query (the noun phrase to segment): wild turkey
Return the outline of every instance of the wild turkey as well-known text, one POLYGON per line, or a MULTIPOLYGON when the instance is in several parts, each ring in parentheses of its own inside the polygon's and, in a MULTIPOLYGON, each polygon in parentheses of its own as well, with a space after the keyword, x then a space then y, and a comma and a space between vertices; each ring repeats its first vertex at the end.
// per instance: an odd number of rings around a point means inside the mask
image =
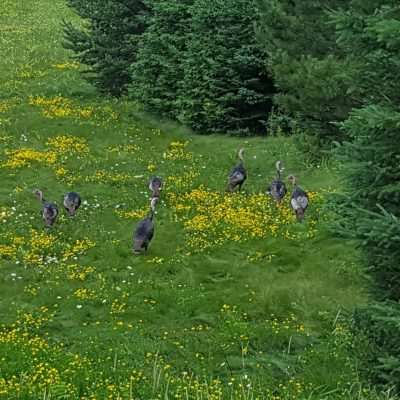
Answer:
POLYGON ((157 202, 157 198, 152 198, 150 205, 150 211, 146 217, 139 222, 134 233, 133 240, 133 250, 134 254, 140 254, 147 251, 149 245, 153 237, 154 233, 154 224, 153 220, 155 211, 155 206, 157 202))
POLYGON ((247 177, 247 173, 245 168, 244 165, 244 160, 243 156, 244 152, 244 149, 240 149, 238 153, 239 160, 240 160, 238 164, 233 168, 230 174, 228 179, 228 183, 226 191, 230 192, 234 191, 237 186, 239 191, 240 191, 242 186, 245 181, 247 177))
POLYGON ((35 196, 38 198, 42 205, 42 209, 41 214, 44 222, 46 226, 51 227, 55 222, 59 213, 58 210, 57 204, 46 201, 43 196, 43 192, 38 189, 37 188, 34 192, 35 196))
POLYGON ((157 204, 159 202, 160 198, 160 192, 162 188, 162 182, 161 178, 157 177, 153 177, 150 181, 149 184, 149 188, 152 192, 152 194, 151 198, 153 199, 153 198, 157 200, 157 204))
POLYGON ((281 173, 282 173, 284 169, 281 161, 277 161, 276 164, 277 177, 271 184, 268 188, 267 190, 267 194, 271 195, 277 202, 280 202, 286 194, 287 193, 287 189, 285 184, 281 179, 281 173))
POLYGON ((289 182, 293 185, 293 191, 291 197, 291 206, 295 212, 296 216, 299 221, 303 220, 305 211, 308 207, 309 201, 307 193, 297 185, 297 182, 295 176, 291 175, 288 178, 289 182))
POLYGON ((68 213, 71 216, 75 216, 76 213, 81 204, 81 198, 79 194, 75 192, 70 192, 64 195, 63 204, 65 209, 68 213))

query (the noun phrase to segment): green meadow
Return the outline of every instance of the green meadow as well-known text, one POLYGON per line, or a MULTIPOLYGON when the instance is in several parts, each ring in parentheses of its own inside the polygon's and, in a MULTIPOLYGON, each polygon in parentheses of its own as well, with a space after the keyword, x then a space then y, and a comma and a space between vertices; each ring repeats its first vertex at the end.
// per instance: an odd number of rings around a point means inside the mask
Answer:
POLYGON ((368 283, 361 269, 358 252, 353 242, 333 235, 329 229, 334 216, 325 205, 331 193, 341 190, 340 166, 329 160, 312 167, 291 139, 270 131, 267 137, 239 138, 210 135, 195 135, 182 127, 143 113, 139 105, 127 101, 103 98, 80 77, 81 67, 62 46, 62 19, 77 20, 62 0, 3 0, 0 16, 0 366, 0 399, 285 399, 368 399, 389 398, 374 392, 358 373, 357 355, 365 350, 362 339, 353 335, 351 328, 351 310, 367 301, 368 283), (264 192, 275 175, 274 166, 277 159, 284 161, 285 173, 297 175, 300 186, 309 192, 311 201, 304 223, 297 223, 289 205, 289 195, 279 207, 264 192), (132 237, 136 224, 149 211, 148 179, 156 174, 165 182, 155 218, 155 236, 146 255, 133 256, 132 237), (237 149, 245 148, 245 164, 249 175, 241 193, 225 194, 227 175, 237 161, 237 149), (57 203, 61 214, 53 228, 45 228, 40 213, 40 204, 33 194, 35 188, 43 190, 46 199, 57 203), (84 201, 75 218, 69 218, 62 208, 62 196, 69 191, 79 192, 84 201))

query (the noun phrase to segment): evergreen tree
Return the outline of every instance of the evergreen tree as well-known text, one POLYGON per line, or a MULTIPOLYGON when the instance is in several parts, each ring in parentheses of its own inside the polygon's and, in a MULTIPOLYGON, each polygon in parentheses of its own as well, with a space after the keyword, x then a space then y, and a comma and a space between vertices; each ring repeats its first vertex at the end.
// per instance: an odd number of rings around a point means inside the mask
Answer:
POLYGON ((400 123, 400 82, 397 78, 400 61, 400 9, 396 3, 385 0, 375 1, 353 0, 350 10, 333 13, 332 18, 336 25, 338 33, 338 42, 344 53, 353 58, 358 57, 362 65, 357 75, 352 75, 353 83, 361 88, 363 105, 353 109, 349 118, 340 126, 353 141, 343 145, 340 149, 348 162, 348 186, 352 193, 346 206, 351 224, 359 228, 358 235, 368 244, 365 248, 371 269, 375 274, 385 295, 396 300, 400 299, 400 262, 393 265, 394 260, 400 261, 400 250, 395 252, 397 218, 400 214, 400 143, 398 139, 400 123), (391 270, 390 276, 395 268, 397 276, 383 278, 391 270), (385 231, 392 234, 386 237, 385 231))
POLYGON ((388 301, 383 302, 377 302, 358 309, 354 314, 355 330, 363 341, 365 350, 361 355, 363 371, 373 383, 387 387, 393 395, 400 393, 400 344, 398 339, 400 326, 400 306, 398 302, 388 301))
POLYGON ((273 101, 283 113, 290 117, 308 133, 316 136, 319 142, 328 141, 343 136, 334 122, 345 120, 354 102, 358 88, 352 84, 352 76, 357 70, 358 64, 348 58, 343 58, 335 40, 335 27, 330 23, 327 10, 347 5, 348 0, 306 1, 278 0, 257 0, 261 13, 261 19, 258 25, 258 39, 265 48, 268 54, 268 68, 278 89, 273 101))
POLYGON ((130 86, 130 97, 145 105, 147 109, 172 118, 177 117, 177 100, 178 86, 183 77, 183 68, 182 63, 186 46, 186 39, 191 27, 190 18, 190 6, 194 0, 156 0, 151 2, 151 16, 148 21, 148 28, 139 41, 137 57, 131 68, 132 82, 130 86))
POLYGON ((215 0, 188 0, 184 1, 170 0, 157 0, 152 3, 152 17, 149 21, 149 27, 141 38, 136 60, 132 67, 132 83, 130 87, 130 95, 151 110, 179 120, 197 131, 210 132, 229 132, 251 133, 265 130, 264 122, 271 106, 271 95, 274 89, 271 79, 267 75, 265 67, 265 54, 256 41, 253 24, 256 17, 256 9, 252 0, 215 0))
POLYGON ((182 0, 68 0, 70 5, 87 23, 84 28, 74 26, 70 23, 65 24, 66 47, 73 50, 80 62, 89 66, 84 75, 101 90, 114 95, 123 94, 128 88, 130 97, 137 100, 150 110, 180 120, 198 131, 217 132, 227 131, 245 133, 265 131, 265 121, 272 104, 271 99, 274 87, 265 69, 266 54, 255 39, 254 22, 259 17, 253 0, 182 0))
POLYGON ((257 11, 253 0, 197 0, 191 8, 191 31, 188 37, 183 63, 184 77, 179 86, 178 100, 179 120, 198 131, 209 132, 219 132, 228 131, 242 134, 265 131, 265 121, 272 104, 271 99, 274 89, 271 78, 267 75, 265 67, 265 53, 255 39, 254 24, 258 17, 257 11))
POLYGON ((146 28, 146 17, 149 11, 143 0, 68 0, 68 4, 85 20, 84 27, 76 27, 68 21, 64 23, 65 38, 65 47, 74 51, 77 59, 88 67, 84 74, 85 78, 101 90, 112 95, 119 95, 125 91, 131 79, 130 66, 134 61, 136 56, 138 39, 146 28))
POLYGON ((352 0, 347 11, 341 10, 332 13, 331 17, 336 27, 339 47, 346 58, 358 59, 358 73, 352 75, 353 84, 359 86, 361 95, 359 107, 353 109, 348 119, 340 126, 352 140, 339 147, 339 152, 347 162, 347 185, 349 192, 348 198, 342 201, 340 211, 343 217, 341 231, 349 233, 359 241, 369 270, 374 276, 378 291, 378 299, 395 301, 391 303, 384 303, 360 312, 357 319, 358 323, 374 346, 368 361, 374 363, 366 368, 376 381, 393 385, 400 389, 400 355, 399 346, 393 342, 393 335, 397 336, 400 323, 400 244, 400 144, 399 138, 400 122, 400 82, 398 78, 400 61, 400 8, 397 0, 352 0))

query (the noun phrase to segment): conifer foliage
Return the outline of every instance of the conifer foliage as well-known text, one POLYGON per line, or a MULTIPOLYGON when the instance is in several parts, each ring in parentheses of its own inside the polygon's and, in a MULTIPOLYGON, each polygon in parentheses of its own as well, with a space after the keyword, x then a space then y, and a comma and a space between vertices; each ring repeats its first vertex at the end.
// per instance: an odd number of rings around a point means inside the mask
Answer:
POLYGON ((400 83, 396 76, 400 59, 400 8, 387 1, 364 1, 356 0, 352 2, 350 10, 333 13, 332 17, 337 27, 338 41, 345 55, 359 58, 361 67, 358 74, 352 76, 352 81, 363 91, 362 106, 353 108, 349 118, 340 125, 352 140, 340 148, 348 162, 347 176, 350 195, 346 208, 350 211, 348 216, 358 229, 356 231, 365 244, 369 265, 374 273, 385 296, 396 300, 400 300, 400 262, 393 264, 395 260, 400 261, 399 223, 397 219, 400 215, 400 143, 398 139, 400 124, 400 83))
POLYGON ((130 65, 134 62, 137 50, 138 37, 145 31, 148 9, 144 1, 138 0, 68 0, 68 4, 83 18, 85 26, 75 26, 68 21, 64 23, 65 40, 64 47, 73 50, 78 60, 88 67, 83 75, 101 91, 116 96, 125 92, 128 84, 131 80, 129 69, 130 65))
POLYGON ((397 1, 377 0, 353 0, 348 11, 340 10, 332 13, 331 17, 336 27, 338 42, 343 55, 358 62, 358 73, 352 75, 353 84, 357 86, 362 94, 359 107, 354 107, 348 119, 342 123, 341 127, 351 140, 340 147, 339 152, 347 162, 347 177, 348 197, 342 204, 340 210, 343 216, 343 231, 351 232, 354 237, 358 239, 362 247, 368 269, 373 275, 378 291, 378 298, 384 302, 359 314, 358 320, 375 349, 370 356, 373 366, 368 368, 372 375, 377 381, 396 386, 400 391, 400 346, 392 340, 397 336, 400 322, 400 237, 400 83, 398 77, 400 61, 400 8, 397 1))
POLYGON ((354 92, 357 88, 351 84, 351 75, 342 73, 352 68, 356 68, 356 64, 341 56, 341 52, 335 40, 335 27, 330 22, 328 10, 346 6, 349 1, 343 0, 309 1, 275 0, 257 0, 261 16, 260 21, 257 25, 258 37, 268 54, 268 68, 277 88, 277 92, 274 98, 274 102, 285 115, 295 121, 295 125, 317 138, 317 143, 329 142, 333 139, 342 138, 342 133, 333 122, 342 121, 346 118, 354 102, 354 92))
POLYGON ((124 94, 129 87, 129 96, 136 100, 148 110, 181 121, 197 131, 205 133, 222 132, 249 134, 264 132, 266 119, 271 108, 274 86, 265 67, 267 54, 256 39, 254 24, 259 16, 254 0, 143 0, 69 0, 70 5, 88 22, 87 28, 76 27, 69 23, 65 23, 66 47, 73 50, 81 62, 89 67, 86 76, 100 89, 113 95, 124 94))
POLYGON ((241 134, 264 131, 268 112, 271 108, 274 87, 265 67, 266 53, 255 39, 254 24, 259 17, 254 2, 250 0, 197 0, 191 8, 191 30, 187 38, 187 46, 183 59, 184 77, 179 86, 178 98, 179 120, 199 131, 215 132, 227 130, 241 134))
POLYGON ((190 8, 194 0, 173 1, 169 0, 158 0, 151 3, 151 16, 148 20, 148 28, 140 38, 136 60, 132 63, 130 71, 132 80, 130 87, 130 97, 137 100, 149 110, 171 118, 176 118, 178 103, 177 99, 179 85, 183 78, 183 62, 186 46, 187 37, 191 28, 191 21, 190 8))

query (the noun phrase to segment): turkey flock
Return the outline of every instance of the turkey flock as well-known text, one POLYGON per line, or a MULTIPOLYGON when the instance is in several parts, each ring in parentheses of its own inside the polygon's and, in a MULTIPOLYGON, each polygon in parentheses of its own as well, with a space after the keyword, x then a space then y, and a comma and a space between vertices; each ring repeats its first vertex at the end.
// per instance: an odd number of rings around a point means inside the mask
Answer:
MULTIPOLYGON (((145 218, 139 221, 133 234, 132 249, 135 255, 146 253, 153 237, 155 228, 154 221, 156 206, 159 203, 163 184, 161 178, 157 177, 152 177, 149 183, 149 188, 151 192, 150 203, 150 208, 145 218)), ((302 221, 309 203, 308 193, 298 186, 296 177, 290 174, 287 179, 292 186, 292 193, 290 199, 290 204, 295 214, 298 221, 302 221)), ((226 191, 231 193, 236 190, 240 192, 243 185, 247 178, 247 173, 244 163, 244 150, 242 147, 238 153, 239 162, 234 166, 229 175, 226 191)), ((272 197, 277 203, 281 203, 287 192, 287 188, 283 180, 281 174, 285 170, 281 161, 277 161, 275 165, 276 171, 276 177, 267 188, 266 193, 272 197)), ((33 192, 40 202, 42 207, 40 213, 44 222, 45 226, 49 228, 53 226, 59 214, 59 211, 56 203, 45 200, 41 190, 37 189, 33 192)), ((65 210, 70 217, 75 216, 81 204, 81 198, 79 194, 75 192, 67 192, 63 198, 63 205, 65 210)))

